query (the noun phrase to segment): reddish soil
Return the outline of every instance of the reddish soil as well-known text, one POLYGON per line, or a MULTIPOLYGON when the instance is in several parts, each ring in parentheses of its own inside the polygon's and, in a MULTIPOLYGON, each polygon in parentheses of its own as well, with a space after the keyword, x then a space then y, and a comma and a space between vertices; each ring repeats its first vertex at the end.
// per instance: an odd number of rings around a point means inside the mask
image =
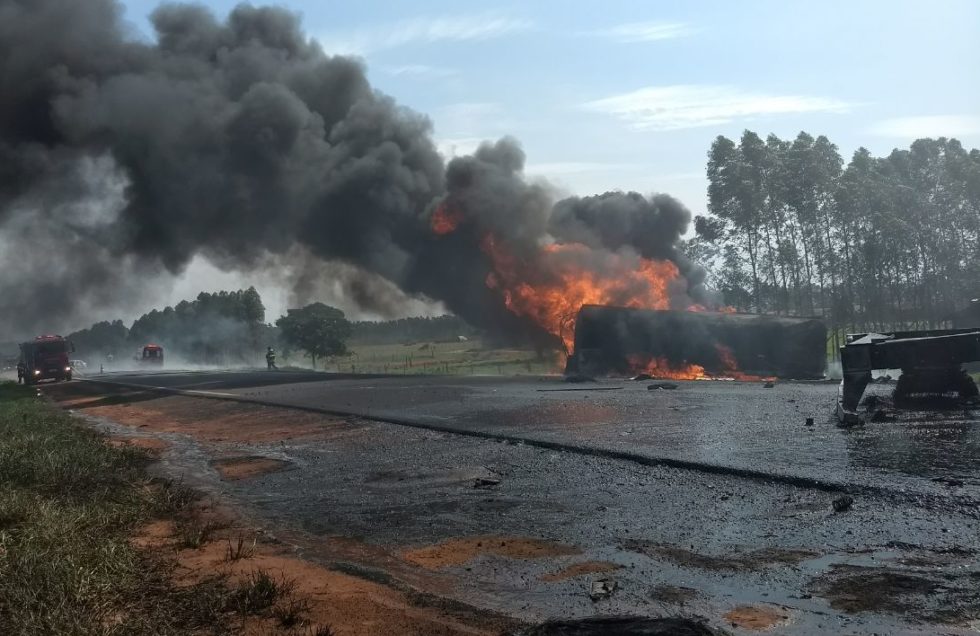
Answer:
POLYGON ((461 565, 481 555, 488 554, 516 559, 534 559, 559 556, 576 555, 582 552, 576 547, 530 538, 491 536, 478 536, 450 540, 430 546, 405 550, 400 554, 404 560, 428 569, 436 569, 461 565))
POLYGON ((725 619, 733 626, 752 631, 763 631, 787 624, 790 618, 788 613, 784 608, 777 606, 745 605, 736 607, 725 614, 725 619))
POLYGON ((556 572, 539 577, 541 581, 550 582, 556 582, 584 575, 610 572, 621 568, 622 566, 610 562, 602 561, 589 561, 571 565, 556 572))
POLYGON ((140 438, 134 437, 129 438, 112 438, 108 440, 109 444, 115 447, 126 447, 139 448, 147 451, 156 456, 169 446, 166 441, 153 437, 140 438))
POLYGON ((187 434, 203 442, 222 443, 262 443, 309 437, 334 437, 352 434, 363 427, 354 420, 275 407, 183 396, 169 396, 161 397, 143 392, 133 392, 114 399, 97 392, 99 388, 77 384, 54 386, 45 391, 63 407, 78 410, 85 414, 105 418, 121 424, 153 432, 187 434))
POLYGON ((281 470, 289 466, 289 462, 270 458, 250 456, 251 457, 235 457, 216 460, 211 463, 224 480, 235 481, 256 477, 281 470))
MULTIPOLYGON (((241 526, 226 512, 201 507, 193 520, 198 526, 209 523, 220 530, 212 531, 199 548, 182 547, 178 529, 172 521, 158 521, 145 526, 132 540, 135 546, 175 561, 172 579, 177 586, 191 585, 218 575, 223 576, 230 587, 259 571, 269 574, 274 580, 288 582, 292 587, 292 598, 304 600, 308 606, 303 618, 306 627, 329 626, 337 636, 368 636, 378 634, 423 634, 437 636, 486 636, 499 633, 513 626, 509 621, 473 613, 465 615, 422 603, 413 595, 376 582, 332 570, 319 564, 298 557, 290 546, 266 539, 249 528, 241 526), (232 552, 239 552, 240 558, 231 558, 232 552), (239 541, 244 548, 238 551, 239 541)), ((275 619, 271 617, 249 617, 242 627, 237 616, 235 629, 247 634, 278 633, 275 619)))

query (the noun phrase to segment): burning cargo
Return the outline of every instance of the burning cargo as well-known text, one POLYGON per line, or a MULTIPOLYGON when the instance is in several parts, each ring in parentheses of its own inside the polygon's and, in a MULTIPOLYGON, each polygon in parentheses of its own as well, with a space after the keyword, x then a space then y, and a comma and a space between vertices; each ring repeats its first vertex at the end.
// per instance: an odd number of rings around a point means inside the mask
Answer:
POLYGON ((752 379, 767 377, 814 379, 824 377, 826 362, 826 327, 821 320, 738 313, 695 311, 650 310, 591 305, 581 307, 576 323, 573 355, 569 358, 567 371, 589 375, 648 373, 652 376, 691 379, 710 377, 731 377, 737 379, 752 379))

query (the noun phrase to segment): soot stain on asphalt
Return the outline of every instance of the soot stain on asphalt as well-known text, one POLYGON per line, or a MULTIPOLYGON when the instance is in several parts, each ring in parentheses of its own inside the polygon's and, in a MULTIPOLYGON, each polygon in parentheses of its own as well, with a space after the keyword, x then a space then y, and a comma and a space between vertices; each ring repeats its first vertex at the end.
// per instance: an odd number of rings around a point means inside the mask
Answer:
POLYGON ((703 554, 677 546, 641 540, 631 540, 622 543, 622 549, 657 558, 666 558, 681 566, 706 570, 726 570, 741 571, 756 570, 775 565, 794 565, 818 556, 815 552, 804 550, 765 548, 745 553, 725 556, 703 554))
POLYGON ((851 614, 865 612, 887 613, 942 623, 965 624, 980 617, 980 572, 960 573, 936 570, 925 572, 837 564, 811 582, 811 588, 828 601, 832 608, 851 614))

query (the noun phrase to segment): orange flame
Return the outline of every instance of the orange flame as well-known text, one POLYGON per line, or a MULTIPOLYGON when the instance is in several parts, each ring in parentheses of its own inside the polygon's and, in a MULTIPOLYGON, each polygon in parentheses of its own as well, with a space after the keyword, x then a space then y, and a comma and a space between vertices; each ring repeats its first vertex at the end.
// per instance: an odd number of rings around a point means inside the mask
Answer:
MULTIPOLYGON (((487 231, 481 242, 481 249, 490 258, 491 270, 486 279, 486 286, 499 291, 507 308, 513 313, 530 319, 560 341, 567 356, 573 350, 575 321, 582 306, 587 304, 608 305, 651 310, 678 309, 690 311, 706 311, 705 306, 694 304, 671 308, 671 288, 680 278, 680 272, 674 262, 648 259, 633 255, 594 249, 579 243, 548 244, 528 254, 516 254, 506 245, 501 244, 493 233, 487 231)), ((664 357, 637 356, 628 361, 635 372, 645 372, 655 377, 677 379, 703 379, 711 377, 701 365, 686 363, 671 363, 664 357)), ((454 232, 465 217, 460 207, 444 199, 430 216, 430 227, 437 236, 454 232)), ((731 350, 719 345, 718 354, 726 377, 741 379, 760 379, 740 372, 731 350)), ((719 311, 735 311, 727 306, 719 311)))
POLYGON ((703 366, 693 364, 672 364, 664 357, 651 357, 637 354, 626 357, 631 369, 635 373, 645 373, 654 378, 685 380, 693 380, 704 379, 708 377, 703 366))
POLYGON ((489 287, 500 290, 507 307, 515 314, 528 317, 562 341, 567 352, 572 351, 574 336, 574 322, 581 307, 586 304, 612 305, 651 309, 666 309, 670 307, 669 287, 680 275, 673 262, 636 258, 632 259, 613 253, 596 253, 582 243, 550 244, 528 258, 518 258, 497 242, 493 234, 486 234, 482 242, 483 251, 490 256, 494 268, 485 281, 489 287), (593 269, 586 269, 581 264, 590 258, 597 261, 593 269))
POLYGON ((776 379, 773 377, 768 377, 749 374, 740 371, 734 355, 730 348, 720 343, 716 343, 715 347, 724 370, 723 375, 737 380, 748 381, 771 381, 776 379))
POLYGON ((459 224, 464 219, 463 214, 460 208, 449 203, 448 200, 443 200, 436 208, 430 218, 430 226, 433 232, 438 235, 446 235, 456 230, 459 224))

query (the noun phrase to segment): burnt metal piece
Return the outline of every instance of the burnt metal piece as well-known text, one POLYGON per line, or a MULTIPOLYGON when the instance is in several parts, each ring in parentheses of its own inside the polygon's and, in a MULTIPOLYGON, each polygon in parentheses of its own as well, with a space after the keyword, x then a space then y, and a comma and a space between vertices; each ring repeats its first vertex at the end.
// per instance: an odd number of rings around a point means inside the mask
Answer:
POLYGON ((961 366, 966 363, 980 360, 980 328, 856 334, 848 335, 844 346, 840 349, 843 377, 838 393, 836 413, 842 423, 857 423, 863 420, 857 409, 864 391, 872 379, 872 369, 901 369, 903 373, 896 384, 894 398, 896 406, 903 406, 915 396, 955 393, 962 399, 975 399, 978 395, 977 386, 961 366))
POLYGON ((845 512, 853 506, 854 500, 851 496, 843 495, 837 498, 832 501, 832 507, 835 513, 840 513, 845 512))

